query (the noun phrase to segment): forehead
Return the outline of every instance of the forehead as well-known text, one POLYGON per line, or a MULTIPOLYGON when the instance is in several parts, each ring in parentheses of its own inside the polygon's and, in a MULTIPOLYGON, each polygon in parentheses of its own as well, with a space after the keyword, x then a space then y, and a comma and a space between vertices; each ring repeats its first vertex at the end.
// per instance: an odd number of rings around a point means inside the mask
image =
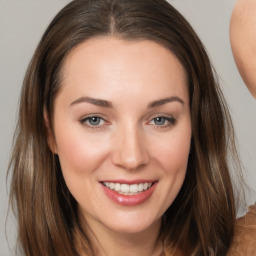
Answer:
MULTIPOLYGON (((147 40, 133 41, 135 40, 124 40, 112 37, 102 37, 88 40, 75 47, 68 55, 64 63, 62 71, 62 89, 82 89, 82 86, 89 93, 97 92, 100 94, 107 89, 110 93, 112 89, 116 92, 123 90, 128 90, 131 94, 134 88, 138 93, 138 88, 145 93, 151 90, 163 91, 163 94, 168 90, 172 90, 176 93, 183 94, 188 94, 187 81, 187 76, 184 68, 178 59, 172 52, 161 45, 153 41, 147 40)), ((159 95, 160 97, 165 95, 159 95)))

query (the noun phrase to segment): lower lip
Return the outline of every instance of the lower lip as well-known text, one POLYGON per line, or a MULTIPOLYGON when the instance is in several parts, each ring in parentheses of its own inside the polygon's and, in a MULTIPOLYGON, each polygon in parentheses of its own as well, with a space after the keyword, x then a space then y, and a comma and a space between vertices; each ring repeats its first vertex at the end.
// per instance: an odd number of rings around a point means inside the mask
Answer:
POLYGON ((115 202, 121 205, 126 206, 135 206, 143 203, 148 199, 149 199, 152 194, 154 191, 158 182, 154 182, 154 184, 148 189, 136 195, 124 195, 120 194, 117 192, 108 188, 102 184, 101 184, 107 196, 115 202))

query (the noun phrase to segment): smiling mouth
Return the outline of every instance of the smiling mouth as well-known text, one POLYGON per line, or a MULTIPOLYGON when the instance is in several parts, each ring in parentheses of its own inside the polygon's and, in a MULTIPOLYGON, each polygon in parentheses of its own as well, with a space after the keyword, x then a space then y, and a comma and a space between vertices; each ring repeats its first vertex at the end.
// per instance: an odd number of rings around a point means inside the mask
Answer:
POLYGON ((106 182, 102 182, 103 185, 108 188, 112 190, 117 192, 118 194, 125 195, 130 195, 132 196, 137 195, 149 189, 155 182, 147 182, 135 184, 130 184, 132 185, 122 183, 106 182))

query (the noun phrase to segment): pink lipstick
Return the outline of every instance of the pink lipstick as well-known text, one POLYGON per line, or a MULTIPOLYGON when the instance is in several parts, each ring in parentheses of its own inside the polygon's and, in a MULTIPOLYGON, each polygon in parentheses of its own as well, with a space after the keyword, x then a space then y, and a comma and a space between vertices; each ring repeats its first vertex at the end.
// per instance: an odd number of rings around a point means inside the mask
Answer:
POLYGON ((109 181, 100 182, 105 193, 110 199, 119 204, 125 206, 133 206, 138 205, 144 203, 147 199, 151 198, 150 197, 154 191, 158 183, 158 181, 148 180, 138 180, 134 181, 120 180, 107 180, 109 181))

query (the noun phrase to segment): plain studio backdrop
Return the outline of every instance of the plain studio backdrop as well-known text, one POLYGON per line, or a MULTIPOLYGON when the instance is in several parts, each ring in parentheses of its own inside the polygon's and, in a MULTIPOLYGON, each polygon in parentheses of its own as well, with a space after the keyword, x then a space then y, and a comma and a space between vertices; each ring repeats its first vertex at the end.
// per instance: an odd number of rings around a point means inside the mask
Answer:
MULTIPOLYGON (((67 0, 0 0, 0 115, 0 160, 0 246, 0 256, 9 256, 14 255, 14 251, 16 235, 16 223, 10 210, 9 216, 6 223, 6 217, 8 210, 8 194, 9 190, 8 181, 6 185, 6 172, 10 155, 12 140, 15 124, 17 117, 19 96, 22 83, 26 68, 38 43, 40 38, 51 20, 62 7, 70 1, 67 0)), ((244 168, 244 175, 247 182, 252 188, 256 190, 256 101, 249 93, 238 73, 233 58, 229 41, 229 22, 232 10, 236 0, 170 0, 170 2, 181 12, 194 28, 203 42, 212 61, 214 66, 220 77, 220 82, 225 96, 228 102, 234 124, 238 142, 238 148, 244 168)), ((253 198, 249 198, 252 203, 253 198)))

